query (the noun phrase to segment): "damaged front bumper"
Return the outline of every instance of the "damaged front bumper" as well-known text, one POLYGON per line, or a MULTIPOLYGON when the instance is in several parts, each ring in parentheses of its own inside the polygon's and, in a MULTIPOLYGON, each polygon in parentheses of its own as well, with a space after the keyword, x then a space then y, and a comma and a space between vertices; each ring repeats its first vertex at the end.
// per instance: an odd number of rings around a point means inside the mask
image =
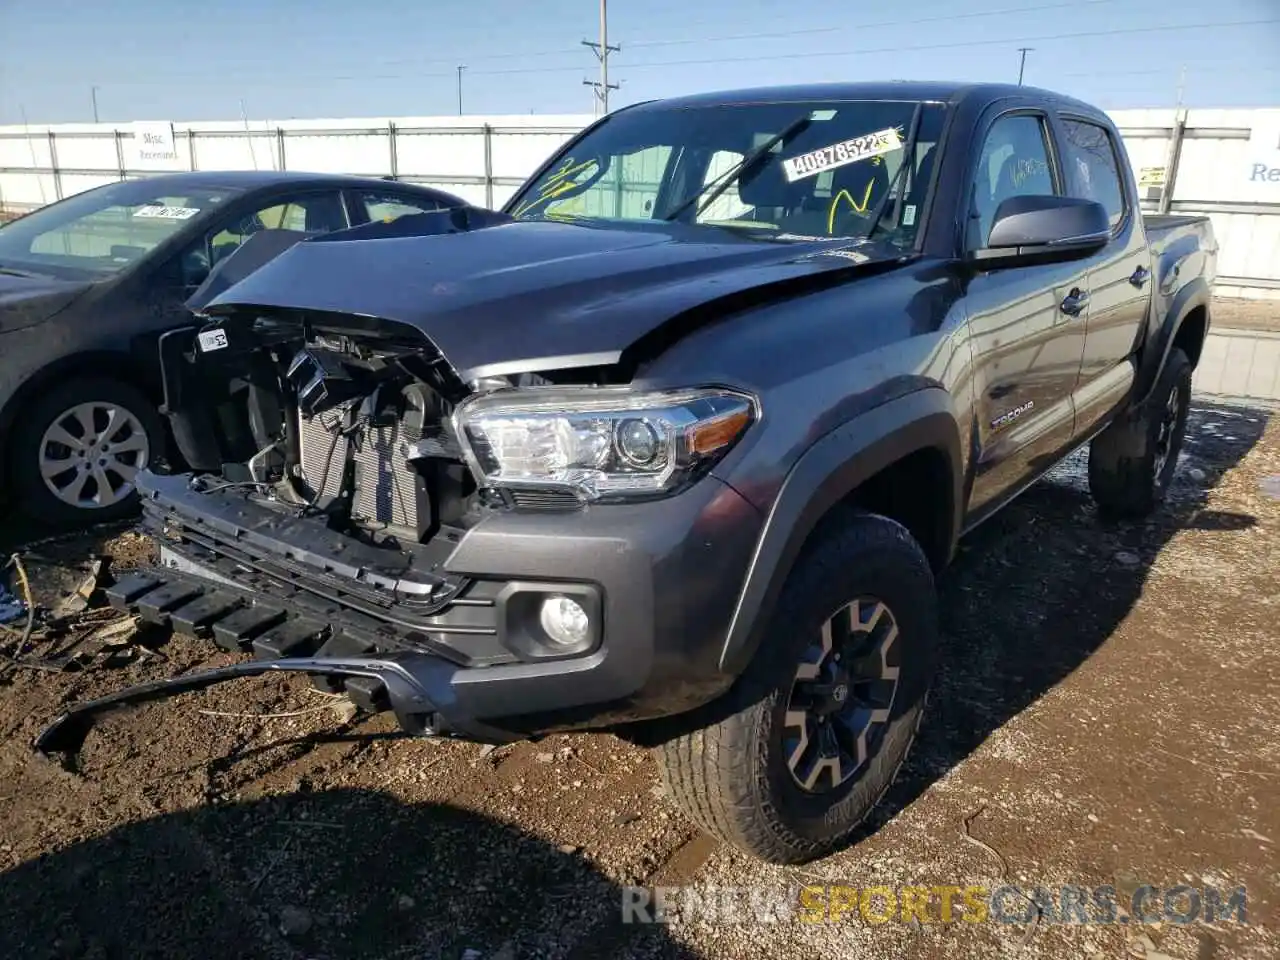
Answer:
POLYGON ((239 677, 283 671, 310 674, 323 689, 346 694, 368 712, 392 711, 410 734, 450 734, 481 742, 505 742, 565 730, 605 729, 691 710, 722 693, 734 679, 718 669, 722 645, 759 529, 760 515, 736 491, 712 478, 669 500, 568 513, 498 511, 457 541, 398 552, 369 547, 326 527, 323 521, 257 505, 232 492, 198 492, 187 478, 139 474, 145 525, 161 545, 161 564, 123 577, 105 592, 111 605, 173 632, 207 638, 229 652, 251 652, 257 661, 142 685, 72 708, 38 739, 41 750, 65 749, 105 711, 147 702, 239 677), (572 595, 591 615, 595 631, 588 646, 560 656, 532 643, 542 597, 572 595))
POLYGON ((202 567, 168 547, 161 547, 162 566, 128 574, 104 592, 111 607, 182 634, 212 638, 226 651, 250 650, 256 659, 225 667, 142 683, 74 706, 60 715, 37 737, 34 746, 40 753, 75 753, 100 715, 195 691, 235 679, 284 672, 307 674, 325 692, 344 693, 360 708, 372 714, 390 709, 405 732, 412 735, 454 735, 479 742, 505 743, 523 736, 477 720, 466 696, 459 697, 456 681, 468 668, 428 651, 427 644, 402 637, 400 643, 376 644, 358 628, 369 625, 302 595, 285 607, 270 596, 244 589, 212 567, 202 567))

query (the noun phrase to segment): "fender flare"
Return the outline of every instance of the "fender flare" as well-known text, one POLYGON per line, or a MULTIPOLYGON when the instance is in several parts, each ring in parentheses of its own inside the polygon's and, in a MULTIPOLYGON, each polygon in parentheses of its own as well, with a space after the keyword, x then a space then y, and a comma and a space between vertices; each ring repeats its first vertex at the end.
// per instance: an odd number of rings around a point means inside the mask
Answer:
POLYGON ((1152 340, 1142 352, 1133 393, 1134 400, 1131 406, 1136 408, 1146 402, 1155 386, 1171 351, 1179 330, 1189 314, 1197 308, 1204 308, 1208 316, 1211 303, 1211 290, 1208 282, 1202 277, 1197 277, 1179 289, 1170 303, 1163 322, 1152 334, 1152 340))
POLYGON ((741 673, 753 657, 783 585, 804 544, 822 517, 868 478, 910 454, 931 448, 940 451, 951 465, 950 502, 945 504, 948 557, 957 539, 962 516, 963 480, 961 430, 952 409, 951 396, 942 388, 930 387, 899 397, 851 419, 820 438, 802 454, 787 475, 765 521, 731 621, 719 663, 720 671, 733 675, 741 673))

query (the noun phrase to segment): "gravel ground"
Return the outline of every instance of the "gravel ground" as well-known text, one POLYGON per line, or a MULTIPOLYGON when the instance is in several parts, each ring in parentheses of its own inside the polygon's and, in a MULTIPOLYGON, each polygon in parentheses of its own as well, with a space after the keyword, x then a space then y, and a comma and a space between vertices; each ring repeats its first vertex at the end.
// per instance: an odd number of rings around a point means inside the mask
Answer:
POLYGON ((1280 332, 1280 311, 1275 300, 1260 300, 1217 298, 1213 302, 1212 316, 1214 329, 1227 328, 1260 331, 1280 332))
MULTIPOLYGON (((1186 451, 1170 504, 1146 524, 1105 526, 1091 507, 1078 455, 970 538, 943 583, 944 666, 918 747, 862 841, 842 854, 803 868, 770 868, 718 847, 664 804, 650 756, 609 736, 567 736, 490 751, 466 743, 399 739, 389 718, 358 716, 296 677, 245 681, 106 718, 89 737, 76 774, 34 756, 27 745, 60 705, 145 679, 232 660, 195 641, 138 644, 73 675, 9 669, 0 674, 0 953, 13 958, 500 958, 696 957, 735 960, 828 957, 1173 957, 1185 960, 1280 957, 1280 667, 1275 656, 1280 627, 1280 490, 1279 412, 1200 402, 1192 414, 1186 451), (696 890, 757 885, 762 896, 808 884, 997 886, 1005 880, 1030 884, 1248 886, 1248 923, 1127 926, 866 923, 855 912, 842 923, 622 924, 623 884, 695 885, 696 890)), ((32 584, 45 603, 76 585, 87 557, 109 555, 120 568, 147 559, 148 541, 117 529, 29 547, 32 584)))

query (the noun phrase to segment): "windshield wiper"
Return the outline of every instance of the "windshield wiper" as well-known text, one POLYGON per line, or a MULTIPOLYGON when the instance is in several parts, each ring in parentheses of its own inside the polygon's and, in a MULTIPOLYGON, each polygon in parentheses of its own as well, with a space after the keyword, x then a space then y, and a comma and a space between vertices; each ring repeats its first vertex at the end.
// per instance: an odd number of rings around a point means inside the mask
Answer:
POLYGON ((703 186, 660 219, 667 221, 674 221, 687 210, 696 204, 695 217, 710 205, 727 189, 777 145, 784 144, 810 125, 812 121, 812 110, 794 120, 775 135, 747 154, 736 164, 718 178, 703 186), (705 193, 706 197, 699 203, 705 193))
POLYGON ((909 134, 903 148, 903 159, 895 175, 875 209, 863 236, 868 240, 872 238, 889 204, 895 189, 900 183, 907 169, 911 166, 923 111, 923 104, 917 104, 912 117, 909 134))

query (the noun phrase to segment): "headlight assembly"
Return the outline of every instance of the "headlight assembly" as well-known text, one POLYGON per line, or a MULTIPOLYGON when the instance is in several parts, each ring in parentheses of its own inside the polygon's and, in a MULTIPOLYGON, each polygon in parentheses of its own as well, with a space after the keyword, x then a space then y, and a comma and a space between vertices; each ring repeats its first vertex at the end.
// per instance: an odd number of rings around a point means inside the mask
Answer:
POLYGON ((454 415, 454 428, 479 485, 494 488, 566 489, 583 501, 631 499, 666 495, 684 487, 722 458, 756 418, 756 402, 746 394, 715 388, 643 393, 622 389, 540 387, 479 395, 459 405, 454 415))

